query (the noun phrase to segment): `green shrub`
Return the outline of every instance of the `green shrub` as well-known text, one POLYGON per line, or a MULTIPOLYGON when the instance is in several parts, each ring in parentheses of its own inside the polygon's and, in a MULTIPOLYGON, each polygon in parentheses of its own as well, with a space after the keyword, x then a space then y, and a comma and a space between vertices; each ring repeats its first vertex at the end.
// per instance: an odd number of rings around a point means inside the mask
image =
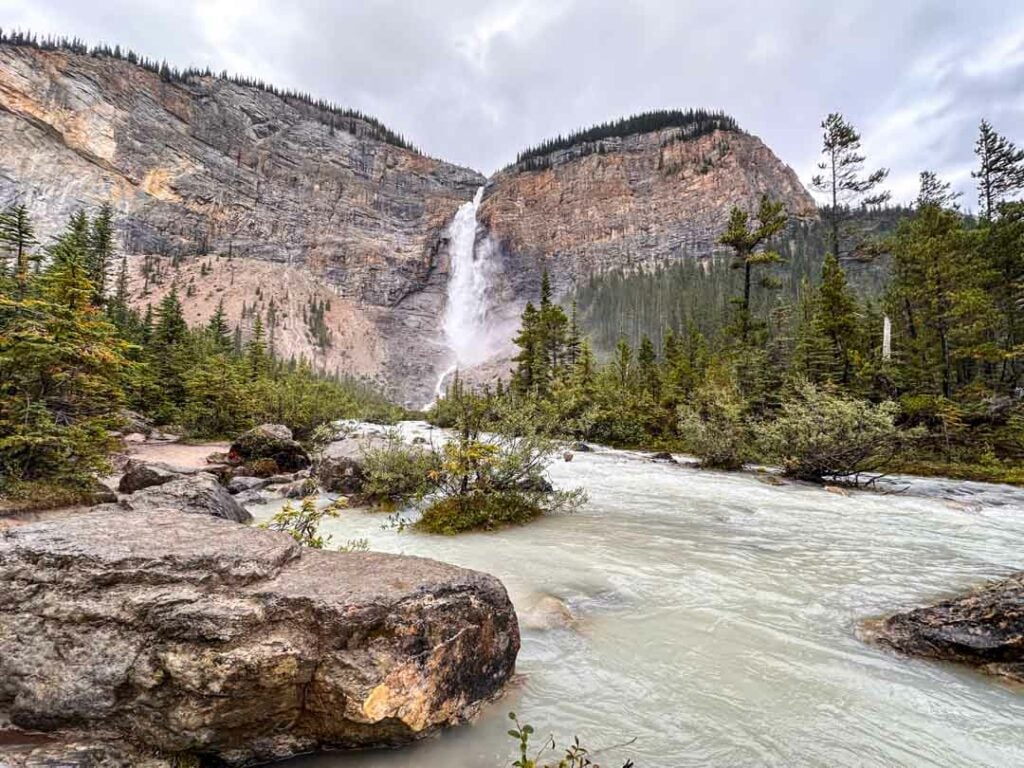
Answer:
POLYGON ((472 393, 460 392, 454 397, 449 396, 449 411, 454 421, 454 434, 441 450, 432 478, 435 496, 415 526, 429 532, 451 534, 474 529, 488 530, 503 526, 528 522, 542 514, 572 510, 583 504, 586 498, 582 490, 556 491, 544 476, 546 468, 562 445, 545 436, 545 425, 539 422, 533 410, 523 404, 509 401, 502 404, 487 425, 490 433, 484 434, 481 429, 489 417, 486 400, 472 393))
POLYGON ((360 497, 371 504, 399 504, 422 498, 433 488, 439 462, 438 456, 432 451, 418 447, 406 445, 397 431, 389 430, 383 443, 364 450, 361 462, 364 478, 360 497))
POLYGON ((872 472, 889 465, 910 442, 920 436, 916 430, 904 430, 896 426, 895 419, 899 411, 898 405, 890 401, 876 404, 863 400, 837 395, 805 382, 798 389, 795 397, 784 402, 778 418, 757 426, 757 442, 768 458, 779 462, 787 476, 810 481, 850 479, 856 481, 859 474, 872 472))
POLYGON ((687 450, 700 459, 702 467, 730 470, 738 470, 752 458, 752 442, 746 418, 746 409, 744 401, 734 387, 709 384, 698 390, 694 404, 680 406, 678 410, 678 428, 687 450))
MULTIPOLYGON (((319 527, 323 520, 337 518, 345 504, 343 499, 319 508, 313 495, 302 500, 298 508, 289 502, 267 522, 260 525, 261 528, 287 533, 302 546, 318 549, 324 549, 330 545, 332 536, 320 534, 319 527)), ((367 550, 367 544, 364 539, 348 541, 338 549, 345 551, 367 550)))

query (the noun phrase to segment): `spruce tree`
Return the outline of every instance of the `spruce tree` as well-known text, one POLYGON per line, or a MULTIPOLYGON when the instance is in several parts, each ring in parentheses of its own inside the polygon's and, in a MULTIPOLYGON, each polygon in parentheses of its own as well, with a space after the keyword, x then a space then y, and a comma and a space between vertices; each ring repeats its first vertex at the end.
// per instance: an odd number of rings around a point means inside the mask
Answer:
POLYGON ((217 348, 225 352, 231 350, 232 346, 231 330, 228 325, 224 306, 223 297, 218 302, 217 306, 208 323, 207 328, 207 332, 217 348))
POLYGON ((718 241, 722 244, 731 247, 734 251, 732 267, 744 270, 743 294, 739 300, 738 335, 743 341, 747 341, 752 325, 751 312, 752 273, 754 268, 776 263, 782 260, 779 253, 762 248, 785 226, 786 216, 782 202, 772 202, 767 195, 763 195, 752 226, 748 212, 738 207, 732 207, 727 228, 718 241))
POLYGON ((92 221, 88 235, 88 265, 89 277, 94 286, 94 294, 93 303, 97 306, 101 306, 105 299, 107 274, 113 255, 113 238, 112 209, 109 204, 104 204, 92 221))
POLYGON ((863 176, 866 158, 861 152, 861 137, 852 124, 846 121, 840 113, 830 113, 822 123, 823 135, 822 153, 826 159, 817 165, 821 173, 812 177, 812 189, 828 195, 829 204, 823 213, 829 224, 830 234, 829 247, 839 259, 861 246, 860 236, 849 217, 849 208, 853 206, 868 207, 882 205, 890 199, 890 193, 876 190, 888 177, 888 169, 882 168, 863 176), (848 249, 842 248, 844 237, 853 241, 848 249))
POLYGON ((959 205, 957 201, 962 195, 958 192, 953 192, 950 183, 941 180, 933 171, 921 171, 920 176, 920 183, 918 196, 916 200, 917 207, 928 205, 936 205, 942 208, 958 209, 959 205))
POLYGON ((996 215, 998 203, 1024 188, 1024 149, 1018 149, 1013 142, 997 133, 984 118, 979 125, 979 136, 975 146, 975 153, 978 158, 979 166, 977 170, 972 172, 972 177, 978 180, 978 193, 983 217, 990 220, 996 215))
POLYGON ((848 388, 851 382, 855 358, 859 348, 859 329, 857 301, 847 283, 846 275, 837 258, 831 253, 826 255, 822 270, 822 280, 817 295, 817 304, 814 319, 818 331, 828 342, 831 352, 831 357, 828 375, 831 380, 848 388))
POLYGON ((30 271, 33 264, 38 264, 39 258, 31 249, 38 244, 26 205, 18 204, 10 207, 0 213, 0 276, 9 269, 14 278, 20 295, 24 295, 27 287, 30 271), (8 259, 11 263, 7 266, 8 259))

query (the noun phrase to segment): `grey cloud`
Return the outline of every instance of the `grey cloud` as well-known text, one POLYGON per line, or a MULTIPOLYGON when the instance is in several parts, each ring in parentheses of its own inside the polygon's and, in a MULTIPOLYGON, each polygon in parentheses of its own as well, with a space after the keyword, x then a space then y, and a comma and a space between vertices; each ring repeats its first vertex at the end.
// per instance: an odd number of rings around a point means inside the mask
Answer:
POLYGON ((1024 144, 1024 49, 1015 53, 1014 40, 1024 47, 1024 8, 1014 0, 985 0, 968 4, 953 0, 851 0, 840 5, 809 0, 713 0, 622 2, 571 0, 470 0, 260 3, 225 0, 190 2, 102 0, 0 0, 0 24, 126 44, 144 53, 178 63, 236 69, 365 110, 402 132, 428 153, 489 172, 514 158, 516 150, 555 134, 646 108, 700 106, 721 107, 766 141, 807 180, 817 160, 820 119, 829 111, 841 109, 862 131, 869 160, 892 167, 892 186, 904 200, 912 196, 917 173, 925 167, 957 179, 973 203, 967 170, 978 119, 987 115, 999 129, 1024 144))

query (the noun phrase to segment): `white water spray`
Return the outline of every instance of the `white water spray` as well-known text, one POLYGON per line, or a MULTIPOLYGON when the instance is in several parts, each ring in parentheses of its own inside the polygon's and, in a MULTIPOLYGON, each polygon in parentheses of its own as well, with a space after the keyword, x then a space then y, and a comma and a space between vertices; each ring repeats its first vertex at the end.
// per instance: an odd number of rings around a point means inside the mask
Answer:
POLYGON ((442 327, 446 344, 452 352, 453 362, 441 375, 435 388, 435 397, 444 395, 445 381, 455 370, 481 363, 488 358, 490 350, 485 327, 488 306, 487 293, 490 282, 489 266, 476 247, 477 213, 484 189, 480 186, 471 202, 464 203, 459 209, 448 228, 450 273, 447 289, 447 298, 442 327))

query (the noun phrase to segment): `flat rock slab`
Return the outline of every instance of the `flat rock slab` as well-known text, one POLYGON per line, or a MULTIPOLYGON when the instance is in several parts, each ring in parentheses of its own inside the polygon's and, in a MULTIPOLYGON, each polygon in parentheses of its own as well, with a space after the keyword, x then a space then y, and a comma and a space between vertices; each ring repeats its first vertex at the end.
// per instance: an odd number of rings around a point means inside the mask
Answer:
POLYGON ((425 559, 375 553, 343 553, 301 549, 287 535, 242 526, 222 519, 158 509, 146 512, 92 512, 61 520, 18 526, 0 533, 0 705, 15 727, 46 732, 114 732, 127 742, 168 754, 210 755, 230 765, 245 765, 318 749, 401 744, 467 719, 500 691, 513 672, 520 638, 515 612, 501 583, 491 576, 425 559))
POLYGON ((862 639, 892 648, 907 654, 969 664, 989 673, 1003 676, 1017 682, 1024 683, 1024 571, 999 581, 989 583, 964 596, 892 616, 885 619, 865 623, 859 633, 862 639))

